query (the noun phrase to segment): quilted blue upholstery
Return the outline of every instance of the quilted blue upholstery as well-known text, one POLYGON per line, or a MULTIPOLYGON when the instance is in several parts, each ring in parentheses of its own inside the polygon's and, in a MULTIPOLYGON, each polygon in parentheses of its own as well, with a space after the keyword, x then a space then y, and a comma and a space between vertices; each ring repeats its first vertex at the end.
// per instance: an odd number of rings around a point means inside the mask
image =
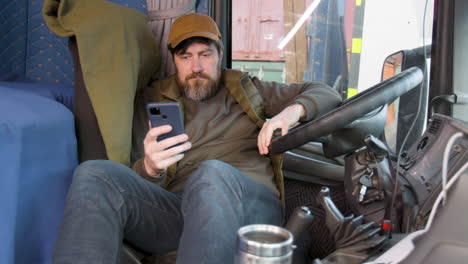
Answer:
POLYGON ((0 5, 0 72, 6 72, 25 73, 26 50, 27 34, 27 4, 28 0, 12 0, 10 1, 2 1, 3 5, 0 5))
POLYGON ((53 94, 31 92, 30 86, 38 85, 33 83, 24 83, 22 88, 18 86, 12 87, 3 81, 0 85, 0 165, 2 169, 0 181, 0 264, 24 264, 28 263, 42 264, 51 263, 51 258, 61 217, 63 213, 64 202, 73 171, 77 164, 77 151, 74 127, 74 120, 71 111, 61 104, 53 100, 53 94))
POLYGON ((147 12, 147 1, 145 0, 107 0, 110 2, 114 3, 131 8, 138 10, 146 14, 147 12))
POLYGON ((43 0, 30 0, 28 4, 27 47, 26 54, 26 76, 37 82, 43 83, 66 84, 72 85, 73 81, 73 63, 70 52, 68 50, 68 39, 59 37, 48 30, 41 13, 43 4, 43 0))
POLYGON ((43 19, 41 12, 43 0, 12 0, 0 5, 0 62, 0 72, 6 73, 7 72, 22 73, 34 81, 42 83, 66 84, 73 85, 73 69, 71 55, 68 50, 67 43, 67 39, 59 37, 49 31, 43 19))

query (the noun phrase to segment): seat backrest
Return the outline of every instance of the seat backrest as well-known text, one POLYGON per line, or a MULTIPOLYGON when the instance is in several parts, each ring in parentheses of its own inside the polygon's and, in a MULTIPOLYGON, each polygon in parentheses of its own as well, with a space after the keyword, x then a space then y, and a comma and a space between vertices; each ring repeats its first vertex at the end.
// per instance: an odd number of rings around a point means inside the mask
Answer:
POLYGON ((35 82, 72 85, 73 81, 73 65, 70 53, 67 48, 67 39, 59 37, 51 33, 47 27, 41 14, 43 4, 43 0, 27 1, 29 0, 16 0, 0 6, 0 62, 0 72, 7 73, 15 73, 24 75, 35 82))

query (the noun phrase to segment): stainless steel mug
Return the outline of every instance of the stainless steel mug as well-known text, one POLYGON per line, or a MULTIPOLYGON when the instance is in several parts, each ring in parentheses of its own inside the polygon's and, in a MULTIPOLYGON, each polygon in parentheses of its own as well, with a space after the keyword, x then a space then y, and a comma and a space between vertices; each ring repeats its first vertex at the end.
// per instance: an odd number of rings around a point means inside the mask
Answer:
POLYGON ((235 261, 236 264, 292 264, 293 248, 293 235, 287 229, 273 225, 259 224, 242 226, 238 231, 237 236, 237 251, 235 261))

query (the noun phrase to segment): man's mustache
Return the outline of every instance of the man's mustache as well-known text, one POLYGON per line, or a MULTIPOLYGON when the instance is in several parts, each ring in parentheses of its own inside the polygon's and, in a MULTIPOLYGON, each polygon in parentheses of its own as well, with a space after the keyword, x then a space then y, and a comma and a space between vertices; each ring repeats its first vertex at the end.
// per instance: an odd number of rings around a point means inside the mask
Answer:
POLYGON ((203 73, 193 73, 189 75, 184 79, 187 81, 193 78, 199 77, 209 79, 211 79, 210 76, 207 75, 203 73))

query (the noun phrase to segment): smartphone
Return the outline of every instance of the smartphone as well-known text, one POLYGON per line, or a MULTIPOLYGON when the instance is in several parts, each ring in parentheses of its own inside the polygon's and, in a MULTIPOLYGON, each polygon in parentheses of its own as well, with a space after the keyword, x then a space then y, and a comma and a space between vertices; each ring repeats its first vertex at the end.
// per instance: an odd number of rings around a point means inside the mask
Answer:
POLYGON ((172 125, 172 130, 168 133, 158 136, 157 140, 159 141, 185 133, 184 132, 184 126, 179 104, 176 102, 153 102, 146 105, 147 114, 151 124, 151 128, 164 125, 172 125))

